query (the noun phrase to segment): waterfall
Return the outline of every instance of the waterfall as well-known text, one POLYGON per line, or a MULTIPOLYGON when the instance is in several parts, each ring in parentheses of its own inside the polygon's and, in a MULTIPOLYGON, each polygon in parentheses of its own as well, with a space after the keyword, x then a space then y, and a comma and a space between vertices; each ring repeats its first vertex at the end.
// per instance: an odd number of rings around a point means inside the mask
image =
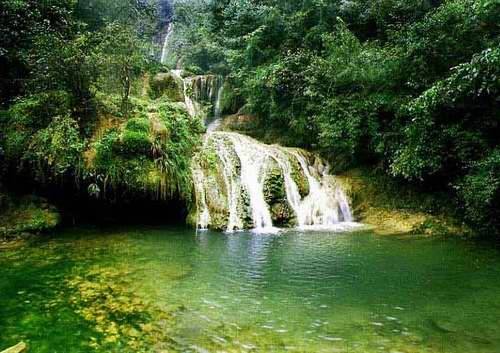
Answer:
POLYGON ((174 29, 174 25, 172 21, 171 23, 168 24, 168 25, 165 37, 163 44, 162 49, 160 60, 160 61, 163 65, 166 61, 166 60, 168 53, 168 47, 169 41, 174 29))
POLYGON ((207 132, 212 132, 216 130, 217 130, 221 123, 221 102, 224 90, 224 84, 222 83, 218 89, 215 103, 214 112, 214 116, 213 120, 209 123, 207 125, 207 132))
POLYGON ((184 100, 188 113, 192 116, 200 116, 205 119, 206 125, 216 122, 216 120, 218 125, 221 113, 221 103, 224 85, 224 80, 222 76, 210 75, 202 75, 183 77, 183 70, 171 70, 173 75, 183 82, 184 100), (207 106, 212 109, 207 110, 207 106))
POLYGON ((304 157, 296 153, 294 153, 306 177, 310 187, 310 192, 303 200, 299 206, 298 215, 298 222, 300 227, 311 226, 333 226, 341 221, 352 222, 352 214, 345 194, 339 186, 334 184, 328 183, 322 184, 319 178, 313 176, 307 163, 304 157))
POLYGON ((171 71, 173 75, 177 78, 182 81, 183 85, 183 90, 184 100, 186 107, 187 110, 190 116, 194 117, 195 116, 199 113, 200 109, 199 104, 192 99, 190 95, 189 89, 192 85, 192 78, 188 77, 189 78, 183 78, 182 75, 182 70, 173 70, 171 71))
POLYGON ((252 228, 260 232, 274 231, 276 225, 290 227, 327 229, 351 223, 353 219, 347 196, 341 187, 336 183, 335 178, 326 173, 326 166, 320 162, 312 164, 309 160, 311 156, 304 151, 273 145, 265 145, 247 136, 230 132, 213 132, 206 135, 203 150, 195 160, 193 171, 195 186, 198 227, 222 229, 232 231, 247 228, 252 228))
MULTIPOLYGON (((241 164, 239 177, 243 186, 245 187, 249 195, 250 201, 251 212, 254 228, 260 230, 271 229, 273 226, 272 217, 264 196, 264 171, 267 154, 265 149, 260 145, 256 145, 247 143, 249 138, 243 136, 238 134, 230 134, 229 137, 233 145, 241 164)), ((237 211, 235 208, 233 211, 237 211)))

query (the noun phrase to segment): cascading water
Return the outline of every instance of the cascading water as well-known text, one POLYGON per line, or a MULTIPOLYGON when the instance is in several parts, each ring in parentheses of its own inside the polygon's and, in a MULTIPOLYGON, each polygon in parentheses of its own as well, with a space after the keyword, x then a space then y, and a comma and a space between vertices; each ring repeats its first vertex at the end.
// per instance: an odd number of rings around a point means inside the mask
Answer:
POLYGON ((217 93, 214 109, 214 117, 212 121, 207 124, 207 132, 212 132, 218 129, 221 123, 221 102, 224 90, 224 86, 223 81, 219 86, 217 93))
POLYGON ((319 168, 313 168, 307 159, 306 153, 300 150, 285 148, 275 145, 269 146, 241 134, 226 132, 213 132, 206 136, 203 151, 198 157, 193 167, 195 184, 198 228, 210 227, 230 231, 246 228, 252 228, 261 232, 273 231, 276 224, 280 225, 301 227, 328 228, 336 227, 340 223, 347 224, 353 220, 346 194, 332 176, 319 172, 327 169, 323 166, 319 168))
POLYGON ((224 90, 224 80, 221 76, 210 75, 183 77, 181 70, 173 70, 172 74, 183 83, 185 105, 189 114, 193 117, 204 118, 207 125, 207 133, 202 151, 195 159, 193 166, 193 175, 196 198, 196 222, 199 229, 212 228, 233 231, 241 229, 252 228, 260 232, 276 231, 275 226, 329 228, 352 222, 352 215, 346 194, 337 184, 334 178, 324 173, 325 168, 313 168, 304 151, 280 147, 275 145, 269 146, 241 134, 216 131, 221 121, 221 102, 224 90))
POLYGON ((166 61, 168 54, 168 47, 171 36, 173 34, 174 26, 173 22, 172 22, 168 24, 168 25, 164 41, 163 42, 162 50, 160 60, 160 61, 163 65, 166 61))
POLYGON ((220 124, 221 108, 221 102, 224 86, 224 80, 222 76, 210 75, 203 75, 182 77, 183 70, 172 70, 172 74, 183 82, 184 97, 187 110, 191 116, 200 116, 205 119, 208 127, 213 123, 220 124), (208 104, 210 110, 206 109, 208 104))
POLYGON ((183 92, 185 105, 189 115, 193 117, 197 116, 200 111, 200 104, 192 99, 190 95, 189 88, 192 84, 192 78, 188 77, 189 78, 182 78, 182 70, 171 70, 172 74, 178 79, 182 81, 183 85, 183 92))

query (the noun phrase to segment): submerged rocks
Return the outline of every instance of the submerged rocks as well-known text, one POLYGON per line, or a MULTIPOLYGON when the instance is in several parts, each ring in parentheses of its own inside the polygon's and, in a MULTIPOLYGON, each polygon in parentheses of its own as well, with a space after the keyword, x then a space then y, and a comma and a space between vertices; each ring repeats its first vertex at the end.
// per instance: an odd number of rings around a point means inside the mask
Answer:
MULTIPOLYGON (((96 266, 87 272, 70 277, 65 281, 69 291, 69 301, 75 312, 91 325, 95 331, 95 337, 90 337, 88 344, 92 348, 109 351, 118 344, 125 351, 146 351, 153 346, 158 348, 169 349, 172 341, 168 333, 169 324, 173 319, 174 313, 161 308, 147 300, 133 289, 133 283, 130 270, 127 266, 115 267, 96 266)), ((171 272, 166 272, 168 280, 174 280, 184 277, 188 270, 173 268, 171 272)))

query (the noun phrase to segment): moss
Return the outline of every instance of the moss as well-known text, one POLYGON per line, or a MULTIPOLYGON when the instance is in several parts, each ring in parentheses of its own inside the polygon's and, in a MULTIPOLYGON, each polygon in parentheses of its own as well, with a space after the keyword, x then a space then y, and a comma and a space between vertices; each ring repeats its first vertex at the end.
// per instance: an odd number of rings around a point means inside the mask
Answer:
POLYGON ((290 161, 292 166, 292 170, 291 175, 298 188, 299 193, 302 198, 306 197, 310 192, 310 187, 309 182, 300 164, 297 160, 296 158, 290 158, 290 161))
POLYGON ((128 131, 136 132, 145 134, 149 133, 150 127, 150 123, 148 118, 146 117, 139 117, 135 118, 132 118, 127 121, 125 128, 128 131))
POLYGON ((273 204, 270 209, 274 225, 282 227, 292 227, 297 225, 297 221, 294 212, 286 200, 281 201, 273 204))
POLYGON ((0 212, 0 237, 7 238, 25 233, 36 234, 52 229, 59 225, 61 218, 56 208, 48 203, 44 199, 33 196, 16 197, 3 194, 2 201, 3 206, 0 212))
POLYGON ((148 155, 151 150, 152 144, 149 135, 145 133, 135 131, 125 130, 122 135, 120 139, 119 149, 122 155, 129 157, 137 155, 148 155))
POLYGON ((286 198, 286 194, 284 177, 278 165, 275 162, 267 172, 264 182, 264 188, 263 188, 265 200, 270 206, 286 198))
POLYGON ((170 100, 175 102, 184 100, 183 82, 176 77, 170 73, 160 73, 153 78, 150 83, 150 94, 151 98, 156 99, 161 97, 165 97, 170 100))
POLYGON ((462 234, 467 235, 472 232, 459 221, 452 211, 452 204, 448 195, 425 192, 405 184, 401 184, 387 176, 372 170, 359 168, 348 171, 335 178, 348 193, 352 200, 355 216, 359 221, 374 226, 376 231, 381 234, 424 234, 431 235, 462 234))
POLYGON ((238 206, 238 211, 241 216, 241 221, 242 219, 243 226, 245 229, 249 229, 253 227, 254 226, 252 216, 252 212, 250 204, 250 196, 247 189, 246 188, 242 186, 241 188, 239 201, 238 206))
POLYGON ((264 195, 266 203, 269 205, 273 223, 277 226, 290 227, 296 224, 295 214, 288 202, 286 193, 284 175, 275 161, 268 169, 264 182, 264 195))
POLYGON ((210 173, 206 174, 206 186, 205 184, 206 200, 207 206, 209 210, 211 218, 210 228, 218 230, 224 230, 228 223, 229 217, 228 192, 225 182, 222 176, 222 170, 218 170, 223 167, 220 164, 217 169, 210 173))
POLYGON ((100 137, 96 136, 91 148, 85 152, 87 163, 87 173, 89 177, 89 192, 94 195, 109 196, 109 189, 115 190, 120 189, 126 191, 129 196, 135 194, 146 193, 156 198, 165 199, 177 197, 190 202, 192 185, 190 164, 192 156, 199 143, 202 129, 197 121, 190 118, 187 113, 176 105, 166 101, 149 102, 146 106, 144 101, 137 99, 132 117, 120 125, 106 129, 100 137))

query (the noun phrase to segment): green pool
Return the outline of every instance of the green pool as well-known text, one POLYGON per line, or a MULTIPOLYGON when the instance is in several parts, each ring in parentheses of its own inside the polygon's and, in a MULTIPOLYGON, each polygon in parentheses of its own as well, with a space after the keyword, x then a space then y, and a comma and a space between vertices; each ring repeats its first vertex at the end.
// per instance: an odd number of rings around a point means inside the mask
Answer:
POLYGON ((489 244, 484 245, 457 239, 415 237, 379 237, 367 231, 345 233, 289 231, 271 235, 255 234, 248 232, 225 234, 168 227, 144 228, 88 228, 67 230, 19 247, 0 250, 0 351, 20 341, 28 343, 30 352, 347 352, 381 352, 396 353, 425 352, 500 353, 500 251, 489 244))

